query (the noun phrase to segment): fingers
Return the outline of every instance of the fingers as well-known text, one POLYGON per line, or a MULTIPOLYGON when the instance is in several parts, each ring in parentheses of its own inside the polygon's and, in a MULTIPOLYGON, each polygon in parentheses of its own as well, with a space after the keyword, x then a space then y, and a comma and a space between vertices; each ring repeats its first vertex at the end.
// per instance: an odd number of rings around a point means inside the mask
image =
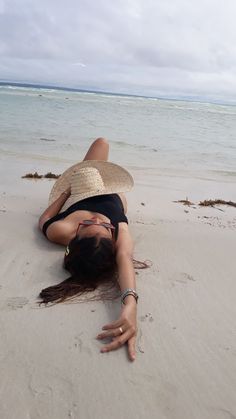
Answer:
POLYGON ((101 328, 104 330, 114 329, 120 327, 122 325, 123 321, 122 319, 118 319, 118 320, 112 323, 106 325, 101 328))
POLYGON ((135 345, 136 340, 136 336, 132 336, 128 341, 128 354, 131 361, 134 361, 136 356, 135 345))
POLYGON ((97 335, 97 339, 104 339, 110 337, 115 337, 119 336, 124 332, 124 329, 119 328, 114 328, 116 329, 108 329, 108 330, 97 335), (123 329, 122 333, 121 331, 123 329))
POLYGON ((120 334, 120 331, 116 329, 116 331, 112 331, 101 333, 103 334, 98 335, 98 338, 101 339, 108 337, 112 337, 115 336, 111 343, 108 344, 104 346, 101 350, 102 353, 108 352, 114 350, 115 350, 122 346, 127 342, 128 344, 128 350, 129 360, 134 361, 136 356, 135 345, 136 340, 136 336, 132 334, 131 334, 130 330, 129 330, 122 334, 120 334), (119 335, 115 334, 119 332, 119 335))
POLYGON ((129 336, 129 332, 126 332, 124 333, 118 337, 114 338, 112 342, 107 345, 104 346, 101 350, 102 353, 107 352, 118 349, 120 347, 128 340, 129 336))
POLYGON ((126 343, 128 344, 128 353, 130 361, 134 361, 135 359, 136 323, 136 319, 132 312, 131 313, 127 312, 126 315, 122 315, 118 320, 106 325, 102 328, 102 332, 98 334, 97 339, 111 338, 113 340, 110 342, 105 344, 101 350, 102 353, 111 351, 117 349, 122 346, 126 343))

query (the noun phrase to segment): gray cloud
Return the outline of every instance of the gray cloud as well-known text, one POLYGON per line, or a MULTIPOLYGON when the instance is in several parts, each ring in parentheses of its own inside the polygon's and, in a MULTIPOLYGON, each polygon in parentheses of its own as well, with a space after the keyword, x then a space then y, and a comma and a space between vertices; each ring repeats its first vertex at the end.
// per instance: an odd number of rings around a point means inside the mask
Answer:
POLYGON ((0 78, 22 81, 53 83, 83 88, 92 88, 131 93, 155 95, 193 95, 230 99, 236 98, 236 81, 234 76, 236 68, 236 49, 235 45, 236 31, 234 20, 236 13, 236 2, 232 0, 199 0, 195 3, 184 0, 117 0, 113 3, 106 0, 71 0, 67 3, 59 0, 6 0, 0 0, 0 78))

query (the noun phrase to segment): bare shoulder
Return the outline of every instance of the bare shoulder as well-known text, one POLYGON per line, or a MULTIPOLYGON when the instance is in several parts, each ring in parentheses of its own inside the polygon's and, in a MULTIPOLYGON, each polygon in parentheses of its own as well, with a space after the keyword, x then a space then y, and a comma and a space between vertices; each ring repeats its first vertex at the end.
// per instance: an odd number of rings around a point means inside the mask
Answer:
POLYGON ((133 241, 129 228, 128 224, 124 222, 120 222, 122 223, 119 223, 119 228, 118 237, 116 243, 116 251, 119 253, 132 253, 133 251, 133 241))
POLYGON ((64 220, 58 220, 60 221, 56 221, 50 225, 49 226, 47 230, 47 238, 51 241, 60 244, 67 245, 72 238, 73 236, 74 228, 72 224, 64 220))

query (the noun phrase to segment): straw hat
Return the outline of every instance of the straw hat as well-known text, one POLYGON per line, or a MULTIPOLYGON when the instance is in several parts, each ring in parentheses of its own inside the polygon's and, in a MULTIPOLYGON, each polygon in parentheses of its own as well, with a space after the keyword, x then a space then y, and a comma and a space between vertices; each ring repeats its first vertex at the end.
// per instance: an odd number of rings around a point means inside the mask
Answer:
POLYGON ((71 194, 60 211, 65 211, 68 207, 77 202, 89 197, 108 194, 126 192, 130 190, 133 186, 133 179, 127 170, 116 164, 107 161, 87 160, 72 166, 63 173, 56 181, 51 191, 49 198, 49 206, 68 188, 71 187, 71 194))

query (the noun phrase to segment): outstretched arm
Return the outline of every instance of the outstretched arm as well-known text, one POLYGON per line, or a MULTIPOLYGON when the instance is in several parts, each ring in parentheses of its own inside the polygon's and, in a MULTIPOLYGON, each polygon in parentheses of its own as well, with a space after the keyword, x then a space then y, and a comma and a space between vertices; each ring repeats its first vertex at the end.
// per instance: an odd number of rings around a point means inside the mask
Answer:
MULTIPOLYGON (((105 325, 103 328, 104 332, 100 333, 98 336, 99 339, 103 339, 111 336, 113 339, 111 343, 105 345, 101 350, 103 352, 107 352, 118 348, 128 342, 128 352, 130 360, 135 360, 135 343, 137 327, 137 304, 133 295, 128 295, 125 299, 122 305, 121 312, 118 320, 110 324, 105 325)), ((119 235, 116 246, 117 246, 116 257, 118 267, 119 285, 122 292, 129 288, 136 290, 135 274, 133 264, 133 241, 129 232, 128 225, 122 222, 119 229, 119 235)))

